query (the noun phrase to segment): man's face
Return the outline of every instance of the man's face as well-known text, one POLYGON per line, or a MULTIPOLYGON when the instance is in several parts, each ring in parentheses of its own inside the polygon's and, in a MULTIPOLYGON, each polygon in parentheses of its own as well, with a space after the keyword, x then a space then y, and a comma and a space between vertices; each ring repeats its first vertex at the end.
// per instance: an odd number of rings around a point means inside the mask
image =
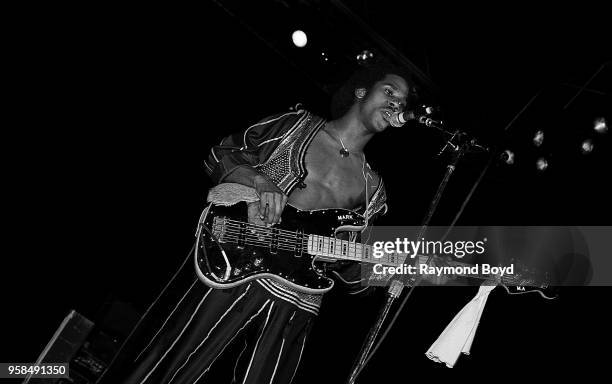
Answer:
POLYGON ((392 74, 387 74, 385 78, 375 84, 365 96, 360 105, 360 115, 367 129, 372 132, 383 132, 389 125, 388 118, 395 112, 401 112, 405 109, 408 90, 408 86, 406 82, 402 77, 392 74))

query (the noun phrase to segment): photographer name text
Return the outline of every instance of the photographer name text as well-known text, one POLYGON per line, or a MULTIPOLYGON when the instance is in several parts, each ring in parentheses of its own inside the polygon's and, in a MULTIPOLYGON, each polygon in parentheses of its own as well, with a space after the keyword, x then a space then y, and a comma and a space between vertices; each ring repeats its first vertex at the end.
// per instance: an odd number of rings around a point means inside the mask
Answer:
POLYGON ((373 272, 378 275, 418 275, 418 274, 439 276, 446 275, 468 276, 471 275, 490 275, 505 276, 514 274, 514 264, 506 266, 495 266, 488 264, 478 264, 467 266, 443 266, 443 267, 420 264, 418 266, 412 265, 387 266, 382 264, 375 264, 373 267, 373 272))

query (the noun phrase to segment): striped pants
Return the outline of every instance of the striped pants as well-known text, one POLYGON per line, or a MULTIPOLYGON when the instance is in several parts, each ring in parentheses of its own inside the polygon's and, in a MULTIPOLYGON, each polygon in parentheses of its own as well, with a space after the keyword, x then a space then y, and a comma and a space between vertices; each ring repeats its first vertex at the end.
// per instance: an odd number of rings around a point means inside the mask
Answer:
POLYGON ((297 307, 273 294, 258 282, 254 281, 231 289, 224 290, 210 289, 197 279, 186 292, 150 342, 136 358, 136 366, 123 383, 130 384, 179 384, 208 383, 207 374, 213 364, 230 345, 242 350, 236 357, 232 383, 277 383, 290 384, 296 373, 311 325, 315 314, 297 307))

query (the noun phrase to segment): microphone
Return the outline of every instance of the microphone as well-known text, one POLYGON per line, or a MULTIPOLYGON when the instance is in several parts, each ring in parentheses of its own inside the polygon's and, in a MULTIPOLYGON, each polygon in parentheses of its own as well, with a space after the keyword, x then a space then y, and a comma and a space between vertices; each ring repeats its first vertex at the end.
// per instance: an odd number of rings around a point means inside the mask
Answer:
POLYGON ((442 121, 433 120, 426 115, 418 114, 413 111, 406 111, 401 113, 397 112, 393 113, 389 119, 390 125, 394 127, 399 127, 403 126, 407 122, 413 120, 417 120, 418 123, 428 126, 428 127, 441 128, 445 125, 442 121))
MULTIPOLYGON (((478 143, 476 138, 469 138, 465 132, 457 131, 453 133, 448 131, 447 130, 442 120, 434 120, 426 115, 433 112, 433 107, 425 107, 426 114, 421 114, 411 110, 403 112, 394 112, 388 119, 390 125, 394 127, 402 127, 407 121, 416 120, 417 122, 426 126, 435 128, 453 137, 457 136, 470 141, 466 141, 466 143, 472 150, 476 150, 484 152, 489 152, 489 148, 478 143)), ((509 160, 513 162, 513 159, 509 160)))
POLYGON ((390 116, 389 121, 390 125, 394 127, 399 127, 403 126, 407 121, 418 119, 414 111, 405 111, 405 112, 398 113, 400 112, 395 112, 390 116))

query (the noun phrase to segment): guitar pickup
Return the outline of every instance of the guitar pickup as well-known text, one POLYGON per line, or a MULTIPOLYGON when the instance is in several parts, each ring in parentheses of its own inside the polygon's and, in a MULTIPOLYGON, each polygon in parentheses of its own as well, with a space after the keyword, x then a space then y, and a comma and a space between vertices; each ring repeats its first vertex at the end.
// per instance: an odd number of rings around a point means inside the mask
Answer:
POLYGON ((247 234, 249 230, 246 223, 241 223, 239 229, 239 234, 237 240, 237 248, 241 249, 244 248, 246 242, 247 234))
POLYGON ((279 230, 276 228, 271 228, 270 233, 270 235, 269 250, 271 254, 277 254, 279 242, 278 239, 279 230))
POLYGON ((212 233, 215 238, 220 242, 223 242, 226 228, 226 218, 224 217, 215 217, 212 224, 212 233))
POLYGON ((304 243, 306 239, 303 232, 301 231, 296 231, 295 235, 294 256, 298 258, 302 257, 304 249, 304 243))

